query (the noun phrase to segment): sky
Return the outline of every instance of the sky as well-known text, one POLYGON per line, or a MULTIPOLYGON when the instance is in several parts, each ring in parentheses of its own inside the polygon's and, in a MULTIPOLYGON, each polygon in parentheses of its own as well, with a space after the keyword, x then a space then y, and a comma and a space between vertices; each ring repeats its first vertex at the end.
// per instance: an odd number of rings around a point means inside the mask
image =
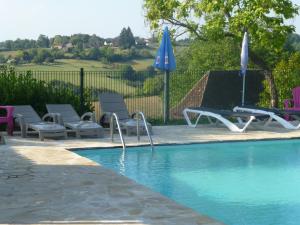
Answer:
MULTIPOLYGON (((104 38, 115 37, 119 35, 122 28, 129 26, 135 36, 148 37, 151 35, 149 27, 145 21, 143 7, 142 9, 143 0, 0 0, 0 41, 7 40, 14 40, 18 38, 23 38, 36 39, 41 33, 53 38, 56 34, 65 35, 69 35, 77 33, 95 34, 104 38)), ((296 32, 300 34, 300 16, 291 21, 296 27, 296 32)), ((300 5, 300 0, 291 0, 296 4, 300 5)))

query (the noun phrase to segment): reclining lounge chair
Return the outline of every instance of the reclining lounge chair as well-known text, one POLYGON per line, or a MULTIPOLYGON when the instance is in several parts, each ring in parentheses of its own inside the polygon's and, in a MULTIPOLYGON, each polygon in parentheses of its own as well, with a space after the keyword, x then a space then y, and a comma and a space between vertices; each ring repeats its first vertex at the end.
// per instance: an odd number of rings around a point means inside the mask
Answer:
POLYGON ((288 121, 283 118, 287 116, 293 118, 298 121, 300 116, 300 111, 294 110, 282 110, 274 108, 270 109, 270 108, 259 107, 253 106, 236 106, 233 110, 236 112, 240 112, 257 113, 265 115, 269 117, 267 121, 265 122, 264 126, 266 126, 270 124, 273 120, 277 122, 284 127, 284 128, 293 130, 298 129, 300 128, 300 122, 296 125, 295 125, 288 121))
POLYGON ((256 117, 259 117, 263 115, 256 113, 237 112, 234 112, 230 110, 220 110, 204 107, 193 107, 191 108, 187 108, 183 110, 183 114, 185 119, 190 127, 194 127, 195 128, 199 122, 199 121, 202 116, 206 116, 211 124, 212 123, 213 123, 211 119, 216 119, 217 123, 219 121, 223 123, 230 131, 235 132, 244 132, 254 119, 255 121, 256 117), (226 118, 234 118, 238 119, 239 124, 242 126, 241 128, 234 123, 232 122, 228 119, 226 118), (194 123, 191 122, 190 114, 192 114, 196 115, 196 122, 194 123), (242 123, 242 122, 241 118, 246 119, 246 123, 242 123))
POLYGON ((84 114, 80 117, 74 109, 70 104, 47 104, 46 107, 49 113, 54 114, 55 114, 57 119, 56 119, 58 123, 66 127, 68 132, 75 132, 77 138, 81 137, 82 136, 93 136, 102 137, 104 132, 103 131, 103 127, 96 123, 94 113, 90 112, 88 112, 84 114), (89 118, 86 121, 85 118, 89 118))
MULTIPOLYGON (((100 119, 101 123, 101 124, 108 125, 110 122, 110 118, 112 113, 116 113, 118 117, 120 125, 122 130, 125 130, 127 135, 135 135, 137 131, 137 120, 132 118, 132 117, 135 113, 130 117, 130 116, 122 95, 115 93, 103 93, 99 95, 100 109, 102 113, 102 115, 100 119)), ((145 125, 143 121, 139 121, 139 129, 141 134, 145 135, 146 133, 146 129, 145 125)), ((149 129, 149 132, 152 133, 152 128, 151 124, 147 122, 147 125, 149 129)))
POLYGON ((44 121, 46 119, 51 116, 53 121, 55 120, 52 114, 47 114, 41 119, 39 116, 30 105, 16 105, 18 106, 14 106, 14 114, 15 122, 20 126, 21 130, 21 135, 24 139, 25 138, 30 130, 36 131, 38 133, 40 140, 44 140, 44 137, 62 137, 66 138, 66 131, 65 127, 62 126, 53 122, 48 122, 44 121))

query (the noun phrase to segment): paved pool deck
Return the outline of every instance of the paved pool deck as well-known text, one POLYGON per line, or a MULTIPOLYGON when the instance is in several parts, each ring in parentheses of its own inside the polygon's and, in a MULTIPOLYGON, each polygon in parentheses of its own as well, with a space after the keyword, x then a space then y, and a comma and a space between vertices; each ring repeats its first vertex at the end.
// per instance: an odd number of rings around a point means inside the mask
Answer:
MULTIPOLYGON (((115 135, 115 143, 111 143, 108 133, 105 138, 97 139, 98 138, 55 140, 47 139, 43 142, 34 137, 23 139, 18 136, 5 137, 6 145, 0 145, 0 224, 116 224, 150 224, 191 225, 195 224, 202 225, 220 225, 221 223, 202 215, 142 186, 127 178, 117 174, 86 158, 66 149, 76 148, 120 146, 120 139, 115 135)), ((245 133, 232 133, 225 128, 208 125, 204 125, 196 128, 190 128, 186 126, 165 126, 153 128, 154 134, 153 139, 156 144, 232 141, 290 138, 300 138, 300 130, 289 131, 274 125, 268 128, 252 127, 245 133)), ((136 137, 125 137, 126 145, 138 145, 136 137)), ((147 144, 147 138, 142 136, 141 143, 147 144)))

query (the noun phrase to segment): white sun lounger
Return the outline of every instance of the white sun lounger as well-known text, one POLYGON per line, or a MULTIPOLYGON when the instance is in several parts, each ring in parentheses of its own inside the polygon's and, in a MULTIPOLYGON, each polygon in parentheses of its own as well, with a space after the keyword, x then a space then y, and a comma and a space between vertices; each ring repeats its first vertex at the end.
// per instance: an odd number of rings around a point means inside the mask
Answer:
POLYGON ((185 119, 187 122, 189 127, 191 127, 195 128, 199 122, 200 118, 203 116, 207 117, 210 123, 212 123, 211 117, 223 123, 230 131, 235 132, 244 132, 251 123, 252 121, 256 119, 256 116, 261 116, 260 114, 252 113, 235 112, 228 110, 220 110, 212 109, 204 107, 197 107, 193 108, 187 108, 183 110, 183 114, 185 119), (224 117, 228 117, 235 118, 239 119, 238 122, 241 127, 224 117), (196 122, 192 124, 191 120, 190 115, 192 115, 196 116, 196 122), (244 124, 241 119, 242 118, 246 118, 247 120, 244 124))
POLYGON ((272 120, 273 122, 273 120, 277 122, 285 128, 288 129, 295 130, 300 128, 300 123, 299 123, 296 125, 294 125, 288 121, 281 117, 282 116, 285 114, 291 115, 295 115, 296 114, 300 115, 298 111, 298 113, 294 112, 291 110, 284 110, 272 109, 256 107, 245 106, 241 107, 239 106, 235 106, 237 107, 234 107, 233 111, 238 112, 239 112, 257 113, 269 116, 269 118, 264 125, 265 126, 269 125, 272 120))

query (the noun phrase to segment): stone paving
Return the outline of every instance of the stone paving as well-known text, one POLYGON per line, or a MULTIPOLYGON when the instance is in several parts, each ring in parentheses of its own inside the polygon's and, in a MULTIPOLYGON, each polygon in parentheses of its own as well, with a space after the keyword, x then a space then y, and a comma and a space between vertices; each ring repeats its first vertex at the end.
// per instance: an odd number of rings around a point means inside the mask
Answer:
MULTIPOLYGON (((0 145, 0 224, 128 224, 174 224, 191 225, 195 224, 212 225, 218 225, 223 224, 199 214, 190 209, 180 205, 167 198, 144 187, 127 178, 106 169, 101 166, 66 149, 72 148, 113 146, 120 145, 120 141, 116 137, 116 143, 111 143, 108 137, 100 139, 78 139, 56 140, 45 139, 44 143, 35 138, 29 138, 23 139, 15 135, 14 137, 5 137, 7 145, 0 145)), ((245 133, 232 133, 222 127, 200 126, 195 129, 184 126, 167 126, 163 127, 154 127, 154 134, 153 138, 155 143, 184 143, 217 141, 250 140, 281 138, 300 138, 300 131, 288 131, 276 126, 263 130, 258 130, 254 127, 245 133)), ((137 145, 136 137, 125 137, 126 143, 130 145, 137 145)), ((147 137, 142 137, 142 143, 147 144, 147 137)))

